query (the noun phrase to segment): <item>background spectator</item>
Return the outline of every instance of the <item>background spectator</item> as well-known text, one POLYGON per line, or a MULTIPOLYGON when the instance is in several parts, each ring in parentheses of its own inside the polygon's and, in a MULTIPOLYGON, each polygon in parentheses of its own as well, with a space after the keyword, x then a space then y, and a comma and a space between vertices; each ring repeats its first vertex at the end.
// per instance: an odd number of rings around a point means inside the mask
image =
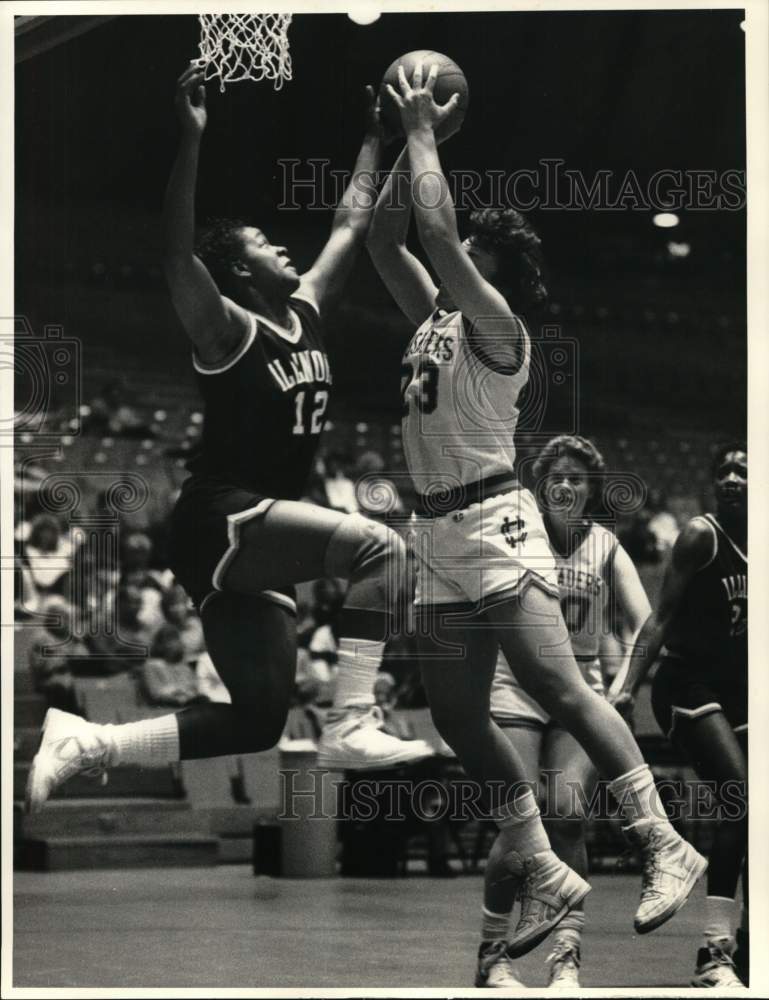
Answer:
POLYGON ((313 589, 313 616, 315 625, 307 645, 310 656, 312 673, 318 681, 327 685, 331 682, 335 674, 338 644, 337 621, 344 599, 344 587, 340 581, 331 578, 314 581, 313 589))
POLYGON ((658 559, 663 560, 671 550, 679 534, 679 528, 675 516, 669 511, 665 494, 660 489, 651 489, 648 494, 647 507, 650 515, 647 527, 653 537, 658 559))
POLYGON ((179 631, 174 625, 167 624, 160 627, 155 635, 147 662, 138 670, 143 691, 150 704, 180 707, 209 699, 201 692, 195 671, 185 660, 185 652, 179 631))
POLYGON ((325 499, 324 505, 336 510, 348 513, 353 513, 358 511, 355 486, 348 474, 350 463, 348 458, 341 453, 331 451, 324 460, 325 469, 324 484, 325 499))
POLYGON ((231 696, 216 670, 208 653, 204 651, 197 659, 195 670, 200 694, 206 697, 208 701, 227 704, 231 703, 231 696))
POLYGON ((40 609, 47 619, 47 623, 34 631, 29 653, 29 666, 35 690, 45 696, 49 706, 71 711, 77 711, 73 686, 73 671, 74 661, 88 656, 88 650, 83 642, 72 635, 73 609, 63 596, 54 595, 46 598, 40 609))
POLYGON ((164 573, 150 568, 153 548, 150 538, 142 532, 131 532, 122 539, 120 556, 121 570, 121 584, 135 587, 141 592, 142 606, 138 615, 140 622, 150 628, 157 628, 166 621, 162 607, 162 599, 170 579, 170 573, 164 573))
POLYGON ((103 388, 100 395, 92 400, 90 406, 90 417, 85 427, 89 432, 114 436, 147 438, 154 436, 154 430, 128 398, 124 383, 118 378, 106 384, 103 388))
POLYGON ((73 545, 68 533, 63 533, 57 518, 49 514, 37 514, 32 521, 28 536, 23 549, 23 557, 29 570, 32 581, 39 594, 54 593, 63 594, 68 586, 73 562, 73 545))
POLYGON ((134 585, 121 584, 117 592, 115 605, 116 615, 116 629, 108 631, 106 629, 89 639, 89 645, 94 655, 95 672, 110 675, 132 669, 137 663, 147 658, 153 639, 155 630, 146 626, 138 617, 143 605, 142 591, 134 585))
POLYGON ((184 651, 185 661, 193 665, 205 651, 205 645, 201 620, 193 610, 185 590, 179 584, 175 584, 162 595, 161 606, 165 622, 174 626, 178 629, 184 651))

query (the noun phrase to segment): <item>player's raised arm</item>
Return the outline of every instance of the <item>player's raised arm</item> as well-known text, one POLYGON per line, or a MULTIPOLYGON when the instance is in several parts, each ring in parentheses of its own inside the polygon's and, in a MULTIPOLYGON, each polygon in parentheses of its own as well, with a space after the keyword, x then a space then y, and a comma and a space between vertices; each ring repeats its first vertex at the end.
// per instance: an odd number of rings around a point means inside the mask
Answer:
POLYGON ((423 85, 423 67, 418 63, 410 85, 402 68, 399 68, 400 94, 388 84, 388 91, 400 109, 406 135, 412 176, 413 205, 421 242, 440 279, 456 306, 472 324, 474 339, 488 342, 492 350, 494 367, 516 370, 520 365, 524 333, 504 294, 483 275, 459 237, 455 208, 437 151, 436 132, 449 123, 459 101, 457 93, 444 105, 439 107, 432 96, 438 67, 432 66, 423 85))
POLYGON ((648 617, 639 632, 631 656, 618 673, 608 694, 610 701, 621 711, 631 710, 638 690, 651 667, 658 658, 669 627, 679 608, 687 587, 695 574, 713 558, 715 543, 713 530, 703 518, 694 518, 679 536, 673 548, 670 561, 666 570, 657 607, 648 617))
POLYGON ((166 191, 163 210, 164 250, 164 268, 174 306, 202 361, 214 364, 228 356, 241 340, 247 328, 248 320, 245 311, 230 300, 222 297, 213 279, 202 262, 194 253, 195 216, 194 205, 200 145, 207 119, 202 69, 191 63, 177 81, 175 103, 181 127, 180 144, 166 191))
POLYGON ((409 154, 407 146, 397 158, 378 198, 367 242, 369 253, 380 276, 403 313, 416 325, 421 324, 434 308, 437 290, 427 270, 415 255, 408 250, 406 244, 412 207, 409 154))
POLYGON ((359 251, 365 242, 376 202, 376 180, 384 137, 379 118, 379 110, 372 86, 366 88, 368 100, 366 133, 354 167, 351 179, 335 211, 330 237, 311 269, 301 277, 301 292, 315 301, 321 311, 326 303, 340 293, 359 251))
POLYGON ((611 570, 609 580, 609 596, 620 613, 622 624, 622 634, 620 638, 623 655, 618 673, 624 676, 627 672, 634 645, 641 629, 649 618, 652 609, 636 568, 630 557, 621 544, 617 542, 611 561, 611 570))

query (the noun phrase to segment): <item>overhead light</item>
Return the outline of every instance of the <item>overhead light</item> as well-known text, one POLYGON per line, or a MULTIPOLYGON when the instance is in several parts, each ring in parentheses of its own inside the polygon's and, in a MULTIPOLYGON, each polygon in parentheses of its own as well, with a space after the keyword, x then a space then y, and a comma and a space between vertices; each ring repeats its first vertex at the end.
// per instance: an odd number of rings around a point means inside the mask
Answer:
POLYGON ((691 252, 691 244, 684 242, 669 241, 667 244, 667 249, 671 258, 685 258, 689 256, 691 252))
POLYGON ((374 0, 355 0, 348 10, 348 17, 355 23, 361 25, 368 25, 378 20, 381 15, 381 8, 379 3, 374 0))
POLYGON ((652 221, 654 225, 663 228, 671 228, 677 226, 679 223, 679 218, 676 214, 667 212, 654 214, 652 221))

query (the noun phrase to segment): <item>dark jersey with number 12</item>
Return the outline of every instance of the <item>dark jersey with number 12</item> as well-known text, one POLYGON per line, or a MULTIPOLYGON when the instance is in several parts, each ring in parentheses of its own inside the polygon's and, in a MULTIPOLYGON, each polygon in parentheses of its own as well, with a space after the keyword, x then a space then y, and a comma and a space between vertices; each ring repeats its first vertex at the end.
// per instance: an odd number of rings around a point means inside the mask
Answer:
POLYGON ((193 359, 206 410, 200 446, 187 465, 194 476, 207 478, 278 499, 298 499, 305 488, 325 419, 332 379, 318 312, 309 299, 294 295, 290 300, 291 329, 284 329, 262 316, 250 312, 251 330, 234 355, 218 366, 207 366, 193 359))
POLYGON ((691 659, 693 663, 711 662, 724 669, 745 667, 747 660, 747 558, 711 513, 703 516, 713 534, 713 553, 709 562, 695 574, 686 591, 682 604, 670 625, 665 645, 669 653, 691 659))

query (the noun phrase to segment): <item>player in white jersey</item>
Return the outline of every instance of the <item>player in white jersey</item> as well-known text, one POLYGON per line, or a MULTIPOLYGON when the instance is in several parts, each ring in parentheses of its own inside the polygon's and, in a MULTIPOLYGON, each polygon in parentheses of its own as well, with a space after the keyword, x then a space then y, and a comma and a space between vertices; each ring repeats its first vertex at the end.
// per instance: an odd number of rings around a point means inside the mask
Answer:
MULTIPOLYGON (((570 645, 587 685, 604 695, 603 655, 618 618, 622 623, 621 640, 628 660, 637 634, 652 611, 635 567, 614 534, 591 518, 603 492, 605 464, 595 445, 585 438, 563 434, 547 443, 534 464, 533 473, 544 510, 544 519, 557 567, 561 609, 568 629, 570 645)), ((530 783, 539 787, 539 800, 546 803, 547 830, 556 854, 583 877, 587 876, 587 856, 584 835, 584 809, 593 792, 598 773, 583 749, 519 684, 500 649, 492 684, 491 715, 522 757, 530 783)), ((498 940, 507 938, 515 888, 506 876, 503 843, 497 838, 486 865, 479 970, 485 986, 509 986, 521 983, 509 958, 500 952, 498 940)), ((550 986, 578 986, 584 913, 580 904, 563 919, 554 932, 548 961, 550 986)))
POLYGON ((558 600, 557 576, 542 520, 531 494, 517 485, 512 442, 519 393, 527 379, 530 340, 519 314, 545 296, 540 273, 540 241, 526 221, 513 209, 473 213, 469 239, 460 241, 454 206, 437 152, 436 133, 445 138, 458 95, 441 108, 432 99, 437 65, 424 82, 421 64, 410 83, 399 69, 399 91, 388 88, 400 111, 407 143, 379 197, 368 244, 378 271, 405 313, 421 328, 404 355, 404 438, 410 474, 421 499, 414 532, 419 571, 416 598, 421 623, 423 679, 436 726, 478 786, 501 832, 508 872, 517 882, 522 915, 505 948, 512 957, 532 949, 586 894, 590 887, 552 852, 521 758, 490 717, 489 696, 499 644, 524 688, 579 741, 619 799, 628 834, 645 856, 643 891, 634 926, 641 933, 655 929, 677 911, 706 867, 706 861, 677 835, 666 818, 651 775, 627 726, 613 708, 586 684, 572 654, 558 600), (441 284, 439 289, 405 243, 412 204, 420 239, 441 284), (395 180, 406 171, 407 181, 395 198, 395 180))

